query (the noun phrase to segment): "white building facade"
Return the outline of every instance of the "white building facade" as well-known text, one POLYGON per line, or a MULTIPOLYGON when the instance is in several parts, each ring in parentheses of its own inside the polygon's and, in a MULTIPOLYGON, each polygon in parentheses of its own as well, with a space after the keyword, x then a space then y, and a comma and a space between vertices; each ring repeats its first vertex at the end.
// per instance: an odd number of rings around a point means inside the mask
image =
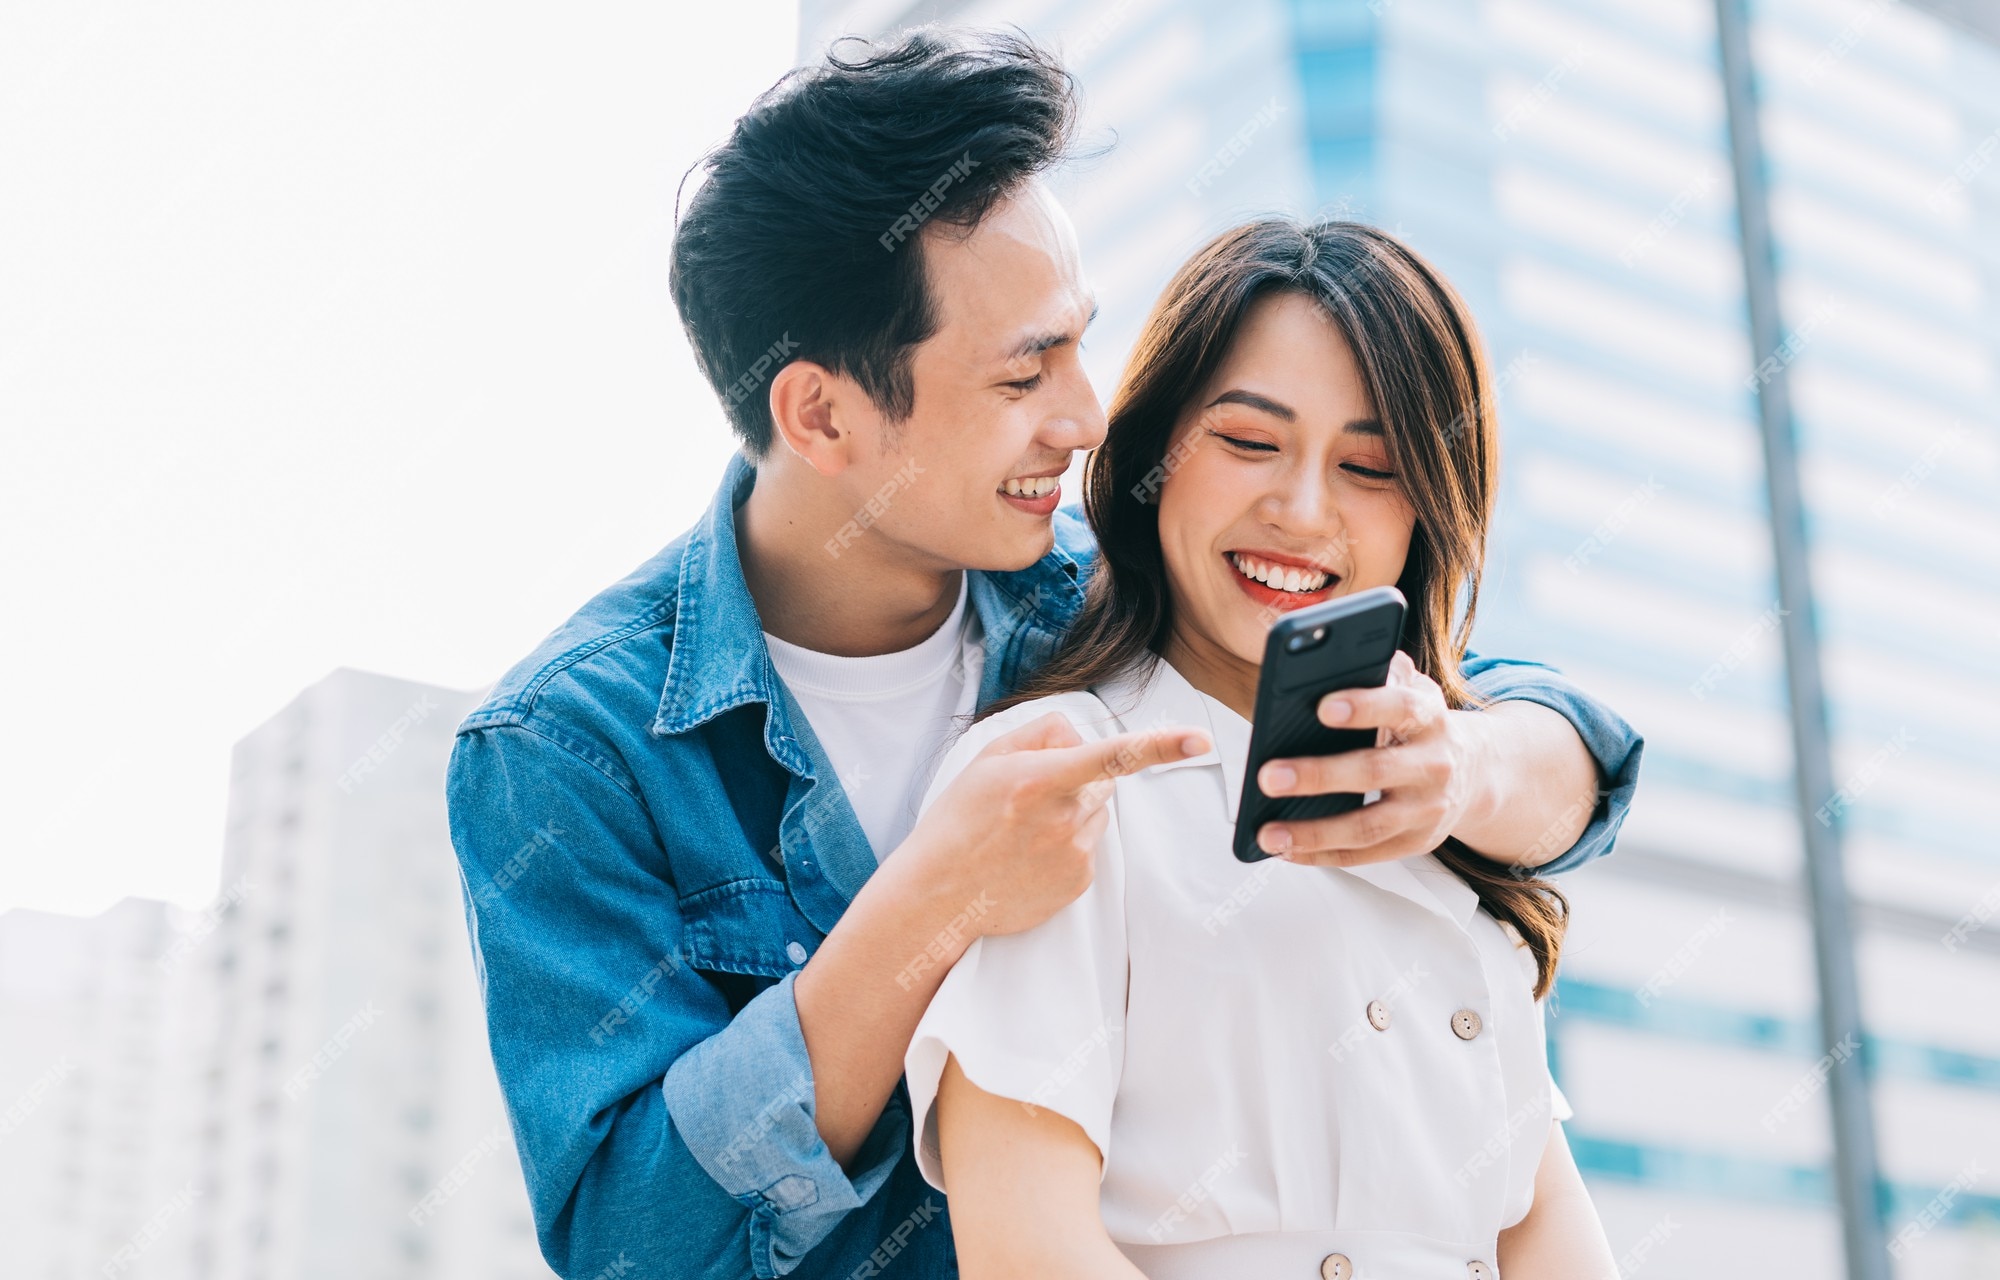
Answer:
POLYGON ((112 1276, 152 1280, 546 1280, 511 1134, 494 1077, 443 806, 443 772, 455 726, 478 696, 343 670, 312 686, 235 749, 221 892, 203 913, 130 899, 91 921, 17 911, 0 918, 0 1022, 9 1034, 0 1094, 13 1109, 0 1142, 0 1213, 8 1213, 9 1273, 41 1280, 112 1276), (30 1263, 15 1271, 15 1241, 30 1263))

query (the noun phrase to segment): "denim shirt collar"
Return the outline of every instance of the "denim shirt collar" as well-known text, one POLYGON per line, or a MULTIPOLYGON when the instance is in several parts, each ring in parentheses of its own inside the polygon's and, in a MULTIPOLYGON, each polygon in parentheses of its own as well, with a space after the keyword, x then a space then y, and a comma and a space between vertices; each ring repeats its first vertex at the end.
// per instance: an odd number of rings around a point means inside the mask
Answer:
MULTIPOLYGON (((732 455, 714 501, 690 533, 680 562, 673 647, 653 731, 661 736, 687 732, 726 711, 754 700, 771 704, 777 683, 755 605, 742 572, 733 514, 753 489, 757 471, 741 454, 732 455)), ((1018 571, 969 571, 969 597, 986 633, 987 663, 979 699, 981 705, 1010 690, 1024 639, 1052 648, 1082 603, 1085 572, 1078 558, 1059 541, 1035 564, 1018 571)), ((797 773, 806 763, 776 739, 785 735, 766 732, 773 757, 797 773)))
MULTIPOLYGON (((686 733, 730 710, 753 702, 767 705, 763 742, 769 756, 793 776, 779 847, 802 907, 825 931, 876 866, 875 858, 810 726, 776 674, 741 566, 734 516, 756 483, 756 468, 739 453, 732 456, 712 505, 690 532, 679 564, 673 642, 652 733, 663 737, 686 733), (818 862, 840 901, 816 901, 806 886, 822 878, 818 862), (816 790, 820 778, 835 784, 822 793, 816 790)), ((978 701, 982 706, 1011 689, 1027 666, 1038 663, 1052 650, 1082 601, 1083 565, 1059 540, 1036 564, 1014 572, 969 571, 969 597, 985 629, 985 664, 978 701)))
MULTIPOLYGON (((755 469, 739 454, 733 455, 712 504, 690 532, 679 565, 673 640, 666 677, 652 731, 664 737, 688 732, 728 710, 752 702, 776 703, 772 690, 777 682, 764 641, 762 626, 741 568, 734 518, 736 510, 755 484, 755 469)), ((804 771, 806 763, 775 714, 767 720, 766 744, 774 758, 793 772, 804 771)))

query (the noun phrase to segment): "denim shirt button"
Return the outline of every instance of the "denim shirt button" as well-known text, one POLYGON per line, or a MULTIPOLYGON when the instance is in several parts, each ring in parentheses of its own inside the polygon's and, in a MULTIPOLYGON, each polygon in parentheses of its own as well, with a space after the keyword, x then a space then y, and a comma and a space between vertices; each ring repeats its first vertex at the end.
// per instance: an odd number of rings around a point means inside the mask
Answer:
POLYGON ((793 940, 786 946, 786 954, 795 965, 803 965, 809 957, 806 949, 800 941, 793 940))

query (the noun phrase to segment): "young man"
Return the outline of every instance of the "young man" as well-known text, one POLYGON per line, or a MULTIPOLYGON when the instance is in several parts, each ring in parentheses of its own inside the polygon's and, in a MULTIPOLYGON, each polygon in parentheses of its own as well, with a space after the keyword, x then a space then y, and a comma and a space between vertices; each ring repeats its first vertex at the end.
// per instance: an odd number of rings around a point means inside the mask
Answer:
MULTIPOLYGON (((1032 927, 1085 889, 1108 777, 1205 750, 1199 735, 1172 725, 1091 747, 1055 716, 997 742, 917 823, 913 809, 953 720, 1007 691, 1053 649, 1080 601, 1093 553, 1086 529, 1057 507, 1055 479, 1105 428, 1077 350, 1093 309, 1064 212, 1037 178, 1063 156, 1075 110, 1067 75, 1032 44, 998 37, 962 44, 933 33, 793 74, 753 106, 715 153, 676 233, 672 287, 697 355, 744 443, 709 511, 685 536, 593 600, 504 678, 461 727, 447 786, 495 1056, 546 1257, 563 1276, 956 1276, 949 1224, 913 1162, 901 1057, 928 998, 973 938, 1032 927)), ((1451 712, 1423 678, 1341 696, 1353 726, 1396 726, 1397 745, 1296 765, 1298 792, 1381 790, 1367 810, 1287 832, 1294 859, 1340 863, 1411 855, 1453 836, 1499 861, 1563 870, 1608 850, 1636 781, 1641 739, 1621 720, 1544 666, 1470 658, 1465 669, 1500 706, 1451 712)))

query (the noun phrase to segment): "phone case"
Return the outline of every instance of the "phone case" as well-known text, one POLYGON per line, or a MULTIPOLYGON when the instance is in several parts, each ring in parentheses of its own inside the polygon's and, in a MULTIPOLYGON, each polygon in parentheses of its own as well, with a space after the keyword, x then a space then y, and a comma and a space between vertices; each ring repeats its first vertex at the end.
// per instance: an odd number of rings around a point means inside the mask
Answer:
POLYGON ((1235 857, 1247 863, 1270 857, 1255 843, 1258 830, 1271 821, 1323 818, 1359 808, 1364 798, 1360 793, 1267 797, 1256 784, 1259 768, 1270 759, 1328 755, 1376 745, 1377 729, 1334 729, 1318 722, 1317 703, 1324 694, 1346 688, 1379 687, 1385 683, 1402 634, 1405 602, 1395 587, 1380 587, 1298 611, 1279 620, 1269 632, 1259 683, 1252 734, 1234 838, 1235 857), (1286 648, 1294 636, 1309 636, 1317 628, 1325 628, 1326 640, 1301 653, 1286 648), (1314 652, 1328 648, 1347 657, 1330 665, 1312 660, 1314 652))

